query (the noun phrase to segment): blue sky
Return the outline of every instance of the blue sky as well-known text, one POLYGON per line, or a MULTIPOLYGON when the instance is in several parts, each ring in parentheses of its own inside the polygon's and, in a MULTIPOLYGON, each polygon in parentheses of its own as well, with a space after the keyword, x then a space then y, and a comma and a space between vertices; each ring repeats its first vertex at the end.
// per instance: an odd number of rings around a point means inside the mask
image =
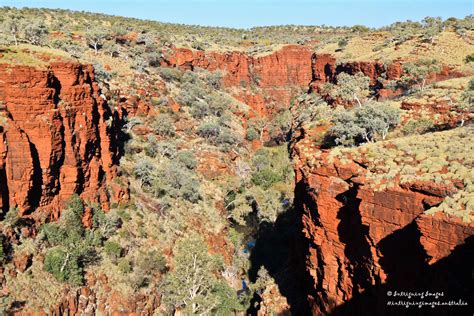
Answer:
POLYGON ((373 27, 387 25, 395 21, 412 20, 421 20, 424 16, 463 17, 473 13, 473 0, 333 0, 127 0, 0 0, 1 6, 63 8, 96 12, 178 23, 217 26, 240 27, 245 28, 254 26, 291 24, 308 25, 347 25, 362 24, 373 27))

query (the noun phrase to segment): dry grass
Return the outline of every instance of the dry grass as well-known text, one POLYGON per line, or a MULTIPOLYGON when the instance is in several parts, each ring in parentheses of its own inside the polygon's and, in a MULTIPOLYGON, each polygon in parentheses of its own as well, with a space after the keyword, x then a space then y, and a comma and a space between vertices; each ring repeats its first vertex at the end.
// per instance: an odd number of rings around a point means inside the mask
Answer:
POLYGON ((445 186, 459 187, 459 182, 463 186, 454 196, 448 197, 439 207, 430 209, 430 213, 442 211, 446 213, 460 217, 465 221, 470 222, 474 219, 474 156, 474 138, 473 129, 469 127, 465 127, 447 131, 399 138, 389 141, 368 144, 355 148, 336 148, 329 155, 330 160, 337 157, 344 163, 348 163, 353 160, 362 161, 367 165, 366 175, 367 181, 366 185, 380 191, 403 184, 409 185, 420 181, 445 186))
POLYGON ((0 64, 22 65, 26 65, 41 69, 45 69, 51 61, 67 60, 71 60, 71 57, 66 53, 62 51, 48 48, 44 47, 35 46, 31 45, 22 44, 17 47, 12 46, 6 47, 0 47, 0 64))
POLYGON ((18 273, 14 280, 9 274, 5 274, 6 279, 6 283, 10 292, 10 297, 19 302, 26 302, 26 306, 34 311, 45 310, 47 313, 52 311, 51 309, 58 304, 63 294, 64 285, 59 282, 50 274, 43 269, 43 264, 39 259, 34 259, 31 267, 23 273, 18 273))
MULTIPOLYGON (((469 82, 474 76, 469 76, 458 78, 437 82, 429 86, 422 92, 417 92, 405 97, 400 98, 394 102, 399 107, 403 101, 408 105, 413 107, 402 112, 403 117, 402 122, 407 122, 410 119, 417 119, 424 118, 432 120, 436 124, 444 124, 449 121, 460 121, 462 116, 465 115, 460 107, 461 103, 461 96, 467 87, 469 82)), ((467 117, 472 118, 473 112, 467 117)), ((403 128, 403 123, 399 128, 403 128)), ((397 136, 396 133, 391 136, 397 136)))
MULTIPOLYGON (((423 43, 417 38, 404 42, 396 50, 393 44, 378 51, 373 52, 373 49, 384 42, 389 37, 389 33, 375 33, 362 37, 352 37, 345 49, 341 52, 335 52, 339 45, 336 43, 330 43, 318 49, 318 53, 330 53, 335 55, 338 60, 371 61, 373 60, 390 61, 400 58, 407 60, 413 60, 421 58, 435 58, 443 64, 455 66, 457 68, 464 67, 464 58, 474 50, 474 45, 469 43, 469 39, 464 39, 455 33, 450 31, 446 31, 441 33, 437 38, 434 45, 423 43)), ((474 32, 470 31, 467 37, 471 39, 474 37, 474 32)))
POLYGON ((461 95, 466 88, 468 84, 468 82, 474 78, 474 76, 469 76, 467 77, 457 78, 443 81, 435 83, 427 88, 422 92, 418 92, 411 95, 407 97, 401 100, 411 103, 424 104, 433 104, 445 101, 450 101, 453 103, 458 103, 460 99, 461 95))

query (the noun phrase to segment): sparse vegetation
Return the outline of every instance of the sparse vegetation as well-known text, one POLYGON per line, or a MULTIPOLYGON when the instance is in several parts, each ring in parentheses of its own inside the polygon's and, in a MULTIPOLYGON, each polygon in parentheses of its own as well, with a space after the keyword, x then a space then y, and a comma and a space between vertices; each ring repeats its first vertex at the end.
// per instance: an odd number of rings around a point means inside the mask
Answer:
POLYGON ((428 75, 439 72, 441 68, 437 60, 433 59, 421 59, 417 61, 412 63, 405 63, 403 66, 404 74, 401 79, 401 84, 411 90, 416 85, 422 92, 425 86, 428 75))
POLYGON ((426 118, 422 118, 418 120, 410 120, 403 126, 402 131, 403 135, 423 134, 430 131, 433 131, 435 127, 434 126, 434 122, 431 120, 426 118))
POLYGON ((184 313, 191 314, 228 314, 241 309, 236 293, 216 277, 216 273, 223 270, 222 259, 217 256, 209 254, 204 240, 199 236, 194 234, 181 240, 175 246, 175 253, 173 265, 173 269, 163 281, 162 288, 165 295, 166 302, 170 307, 182 309, 184 313))
POLYGON ((399 124, 400 116, 399 110, 388 105, 372 103, 363 107, 360 107, 347 111, 340 112, 333 120, 334 126, 330 129, 329 134, 334 137, 335 143, 340 145, 351 146, 366 142, 373 142, 380 139, 385 140, 389 131, 399 124))
POLYGON ((342 72, 337 77, 337 84, 335 85, 330 84, 325 88, 329 90, 330 96, 334 98, 341 98, 343 101, 350 102, 356 101, 360 108, 369 94, 369 81, 371 80, 360 72, 354 75, 350 75, 346 73, 342 72))
MULTIPOLYGON (((260 233, 273 230, 293 212, 294 171, 302 172, 320 162, 322 156, 345 163, 355 160, 367 169, 367 187, 383 190, 395 184, 409 186, 416 180, 453 187, 453 194, 426 213, 444 212, 472 222, 472 145, 470 125, 472 121, 474 83, 465 77, 429 84, 432 75, 446 65, 469 75, 472 64, 472 16, 461 19, 426 18, 421 22, 398 22, 384 28, 313 26, 281 26, 238 29, 178 25, 66 10, 0 8, 0 62, 9 65, 21 64, 48 70, 51 62, 71 60, 93 65, 106 110, 119 109, 113 113, 123 118, 123 125, 108 119, 105 134, 122 132, 110 146, 116 146, 120 165, 111 184, 105 166, 109 158, 90 149, 79 132, 74 140, 87 157, 80 157, 83 164, 90 158, 103 160, 104 168, 86 170, 77 186, 79 193, 92 189, 83 183, 90 178, 104 185, 104 191, 92 192, 100 206, 74 195, 57 220, 47 211, 27 210, 28 215, 19 216, 19 210, 12 207, 0 222, 0 264, 3 270, 0 285, 10 293, 0 298, 0 315, 4 306, 23 304, 32 310, 54 311, 68 290, 72 293, 86 284, 98 301, 146 298, 146 309, 160 301, 155 314, 179 313, 229 315, 246 312, 255 299, 280 295, 276 281, 289 267, 274 269, 255 265, 252 249, 260 233), (202 69, 183 59, 180 67, 169 67, 174 49, 184 47, 203 51, 202 64, 219 62, 218 55, 206 55, 208 51, 224 52, 237 51, 256 57, 249 67, 259 67, 257 60, 286 44, 306 45, 318 54, 331 53, 337 60, 336 68, 347 61, 374 61, 387 67, 392 61, 402 60, 403 72, 395 85, 406 90, 406 94, 387 101, 376 101, 378 85, 386 85, 387 73, 382 73, 375 83, 361 72, 329 74, 331 65, 325 65, 326 84, 318 86, 262 86, 263 79, 253 73, 237 73, 241 83, 229 86, 229 69, 211 71, 202 69), (311 156, 311 162, 301 166, 297 156, 290 159, 288 151, 300 139, 308 144, 297 154, 311 156), (26 253, 33 256, 25 272, 18 272, 12 259, 26 253), (119 194, 124 201, 110 203, 110 211, 105 200, 115 200, 119 194), (433 133, 455 125, 463 128, 433 133), (261 102, 265 108, 261 116, 261 102)), ((64 122, 73 104, 59 100, 58 114, 64 122)), ((44 190, 56 190, 59 184, 34 183, 44 190)), ((0 115, 0 125, 6 125, 11 119, 8 113, 0 115)), ((285 70, 291 76, 295 70, 289 65, 285 70)), ((93 132, 86 123, 85 133, 93 132)), ((41 165, 44 153, 40 147, 41 165)), ((67 169, 54 171, 63 174, 67 169)))
MULTIPOLYGON (((46 224, 41 227, 41 238, 47 247, 44 262, 44 269, 55 277, 58 281, 67 282, 73 285, 79 285, 83 284, 84 269, 86 266, 98 260, 96 248, 103 246, 103 242, 115 232, 119 223, 114 219, 101 214, 101 210, 96 210, 96 215, 94 219, 94 229, 90 230, 86 230, 82 224, 82 215, 84 211, 84 203, 78 196, 74 195, 69 201, 67 208, 64 210, 58 223, 54 223, 46 224)), ((105 249, 106 253, 110 254, 113 244, 108 242, 105 249)))
POLYGON ((171 137, 175 135, 175 128, 174 123, 170 115, 165 114, 161 114, 157 116, 156 116, 151 126, 156 134, 160 136, 167 137, 171 137))
POLYGON ((427 213, 431 214, 441 211, 459 217, 468 223, 473 220, 472 196, 474 179, 472 169, 474 162, 470 154, 474 149, 471 140, 472 132, 468 126, 448 131, 424 134, 401 138, 386 142, 365 144, 358 148, 340 150, 331 152, 331 156, 341 159, 348 156, 352 159, 361 159, 367 161, 367 174, 368 184, 376 190, 382 190, 397 185, 398 178, 401 184, 408 185, 417 182, 433 183, 450 187, 457 192, 452 196, 447 198, 438 206, 429 209, 427 213), (453 184, 457 181, 463 182, 463 188, 458 188, 453 184))

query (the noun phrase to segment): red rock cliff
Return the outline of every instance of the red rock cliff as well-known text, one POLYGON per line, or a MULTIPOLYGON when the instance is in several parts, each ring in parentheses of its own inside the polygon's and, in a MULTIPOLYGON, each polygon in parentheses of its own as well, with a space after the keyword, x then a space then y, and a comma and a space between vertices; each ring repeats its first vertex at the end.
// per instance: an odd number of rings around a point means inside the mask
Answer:
MULTIPOLYGON (((322 152, 303 137, 294 144, 292 152, 296 167, 296 178, 295 205, 302 219, 305 244, 300 269, 305 270, 302 280, 306 284, 308 296, 313 315, 399 315, 404 310, 387 308, 387 291, 432 290, 444 291, 454 300, 470 294, 462 292, 470 286, 473 248, 474 222, 464 222, 459 218, 440 213, 429 215, 424 210, 440 203, 447 195, 451 195, 453 188, 426 183, 417 183, 408 186, 398 185, 378 191, 369 186, 363 162, 357 161, 342 162, 337 158, 329 159, 328 152, 322 152)), ((449 314, 448 310, 438 310, 439 314, 449 314)))
POLYGON ((257 115, 265 115, 274 111, 276 107, 281 106, 286 107, 290 104, 292 97, 303 89, 307 90, 313 78, 312 63, 312 52, 308 47, 299 45, 288 45, 275 52, 260 56, 251 56, 241 52, 229 52, 225 53, 197 51, 183 48, 176 49, 171 55, 166 64, 170 66, 179 67, 186 69, 202 68, 211 71, 220 70, 223 75, 223 83, 225 87, 240 87, 245 89, 252 85, 260 89, 257 93, 238 93, 234 95, 239 99, 244 99, 257 115), (266 99, 265 109, 261 109, 261 99, 266 99))
MULTIPOLYGON (((252 56, 241 52, 212 52, 198 51, 185 48, 178 48, 173 51, 163 65, 182 68, 191 70, 198 68, 214 71, 219 70, 223 75, 223 83, 225 87, 247 88, 251 85, 257 88, 253 93, 236 93, 235 96, 249 105, 257 115, 262 116, 275 112, 275 107, 288 107, 293 97, 299 93, 310 88, 316 89, 319 85, 329 82, 334 83, 337 75, 342 72, 353 74, 360 72, 369 77, 372 87, 378 91, 379 98, 393 97, 403 91, 394 91, 385 87, 389 81, 399 79, 402 74, 402 61, 398 60, 388 64, 377 61, 351 61, 338 64, 336 58, 330 54, 316 54, 308 46, 300 45, 287 45, 277 51, 263 55, 252 56), (261 99, 265 99, 265 109, 261 103, 261 99)), ((430 82, 458 77, 462 74, 445 66, 439 74, 432 74, 428 80, 430 82)))
POLYGON ((117 114, 111 111, 101 96, 98 85, 94 80, 93 66, 85 66, 75 63, 51 63, 50 68, 42 70, 27 66, 0 65, 0 120, 0 181, 1 185, 0 204, 4 210, 17 207, 21 215, 32 212, 37 208, 58 211, 62 202, 74 193, 78 193, 85 199, 101 203, 106 209, 109 201, 106 185, 115 176, 118 153, 117 141, 118 133, 117 114))
POLYGON ((293 85, 307 87, 312 80, 312 64, 311 60, 312 52, 308 47, 297 45, 288 45, 277 51, 267 55, 261 56, 250 56, 240 52, 230 52, 226 53, 195 51, 189 49, 181 48, 174 51, 169 60, 169 65, 176 66, 188 69, 201 68, 211 71, 219 70, 223 72, 223 81, 225 86, 229 87, 243 85, 243 86, 254 83, 261 87, 271 87, 275 86, 280 88, 293 85))

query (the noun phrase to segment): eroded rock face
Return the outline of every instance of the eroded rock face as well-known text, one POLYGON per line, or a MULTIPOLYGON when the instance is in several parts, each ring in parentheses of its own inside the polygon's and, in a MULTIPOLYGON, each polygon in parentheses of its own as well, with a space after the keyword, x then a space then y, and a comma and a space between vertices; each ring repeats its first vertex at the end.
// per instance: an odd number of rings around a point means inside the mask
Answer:
POLYGON ((149 316, 153 315, 154 310, 160 306, 160 297, 156 290, 146 294, 136 293, 126 297, 120 294, 109 286, 106 276, 102 274, 100 278, 90 277, 92 284, 78 288, 66 290, 60 302, 47 312, 26 308, 11 315, 18 316, 40 316, 47 315, 51 316, 72 315, 83 315, 87 316, 100 315, 138 315, 149 316), (96 283, 98 288, 93 288, 96 283))
POLYGON ((467 224, 458 218, 448 216, 442 213, 438 213, 433 215, 422 215, 416 219, 416 223, 421 233, 420 242, 428 257, 428 263, 433 264, 450 255, 453 250, 458 246, 462 245, 464 241, 474 234, 474 227, 473 223, 467 224))
POLYGON ((225 88, 236 88, 246 91, 245 93, 239 92, 235 94, 237 98, 247 103, 250 107, 252 116, 265 116, 274 112, 280 107, 289 107, 292 98, 303 90, 307 90, 313 79, 312 60, 313 53, 307 46, 297 45, 288 45, 275 52, 261 56, 251 56, 241 52, 226 52, 228 53, 196 51, 184 48, 176 48, 164 65, 191 70, 200 68, 212 71, 221 71, 223 76, 222 81, 225 88), (254 92, 249 91, 251 86, 259 87, 258 91, 254 92), (265 99, 265 106, 261 105, 265 99))
MULTIPOLYGON (((239 99, 247 103, 256 115, 266 115, 271 114, 279 107, 288 107, 293 97, 303 91, 310 89, 317 90, 323 83, 335 83, 338 74, 345 72, 351 74, 361 72, 369 78, 371 86, 377 91, 378 98, 384 99, 396 96, 404 92, 400 89, 394 90, 386 86, 390 81, 399 79, 403 73, 402 60, 396 60, 389 64, 378 61, 353 61, 338 63, 334 55, 313 53, 309 46, 299 45, 287 45, 277 51, 261 56, 246 55, 242 52, 225 52, 227 53, 198 51, 185 48, 176 48, 162 65, 166 66, 177 67, 190 70, 200 68, 212 71, 222 71, 224 87, 247 91, 245 93, 239 92, 233 94, 239 99), (249 92, 251 86, 259 88, 255 91, 249 92), (263 108, 262 100, 266 100, 263 108)), ((439 81, 462 76, 461 72, 455 71, 447 66, 443 66, 442 71, 427 78, 427 82, 439 81)))
POLYGON ((183 48, 176 49, 168 61, 169 65, 192 70, 198 67, 211 71, 219 70, 223 72, 223 82, 226 87, 238 86, 246 86, 253 82, 261 87, 267 87, 276 86, 281 87, 294 85, 307 87, 312 80, 311 59, 312 53, 308 47, 297 45, 289 45, 273 53, 263 56, 250 56, 240 52, 219 53, 215 52, 194 51, 189 49, 183 48))
MULTIPOLYGON (((302 278, 306 283, 308 295, 313 315, 360 315, 373 314, 396 315, 401 310, 387 308, 386 292, 395 290, 402 291, 424 289, 443 291, 459 299, 469 287, 472 260, 468 254, 473 252, 472 244, 467 242, 474 233, 474 224, 442 213, 431 215, 425 213, 426 209, 443 201, 446 196, 452 193, 449 188, 431 183, 415 183, 409 186, 397 186, 378 191, 368 185, 363 164, 352 161, 343 163, 337 159, 328 159, 328 152, 321 153, 316 164, 308 163, 306 158, 311 157, 316 149, 303 148, 304 142, 300 140, 293 148, 293 158, 296 164, 296 179, 295 204, 303 224, 303 233, 306 240, 300 268, 306 271, 302 278)), ((442 310, 440 314, 450 312, 442 310)))
POLYGON ((53 210, 53 217, 57 216, 62 202, 75 193, 80 194, 84 199, 101 203, 104 208, 108 208, 109 200, 106 184, 111 182, 116 174, 116 166, 119 153, 118 142, 120 128, 118 113, 111 110, 100 94, 100 90, 95 80, 92 66, 85 66, 75 63, 56 62, 51 64, 49 68, 42 70, 27 66, 0 65, 0 116, 1 120, 0 133, 0 179, 1 186, 0 203, 4 211, 16 207, 22 216, 37 209, 53 210))

